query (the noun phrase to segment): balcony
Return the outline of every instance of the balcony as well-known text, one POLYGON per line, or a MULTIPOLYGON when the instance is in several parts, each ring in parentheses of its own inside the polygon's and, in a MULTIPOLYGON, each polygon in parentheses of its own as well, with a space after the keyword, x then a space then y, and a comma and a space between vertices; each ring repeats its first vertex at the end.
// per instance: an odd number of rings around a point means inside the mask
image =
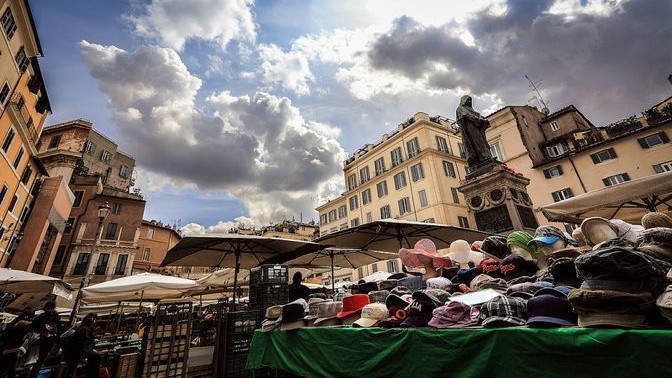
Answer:
POLYGON ((31 141, 36 144, 39 138, 39 134, 26 105, 25 100, 20 93, 15 93, 12 97, 9 104, 9 109, 13 117, 20 127, 25 130, 31 141))

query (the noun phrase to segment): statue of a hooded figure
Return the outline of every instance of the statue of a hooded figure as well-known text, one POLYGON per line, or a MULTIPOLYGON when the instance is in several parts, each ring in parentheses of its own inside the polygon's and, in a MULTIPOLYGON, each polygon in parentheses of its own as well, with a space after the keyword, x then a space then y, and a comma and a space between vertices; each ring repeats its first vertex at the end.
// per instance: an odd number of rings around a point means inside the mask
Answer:
POLYGON ((472 108, 472 98, 468 95, 461 96, 460 104, 456 111, 457 122, 460 127, 461 137, 469 167, 475 167, 482 163, 492 159, 490 148, 485 135, 485 130, 490 126, 488 121, 472 108))

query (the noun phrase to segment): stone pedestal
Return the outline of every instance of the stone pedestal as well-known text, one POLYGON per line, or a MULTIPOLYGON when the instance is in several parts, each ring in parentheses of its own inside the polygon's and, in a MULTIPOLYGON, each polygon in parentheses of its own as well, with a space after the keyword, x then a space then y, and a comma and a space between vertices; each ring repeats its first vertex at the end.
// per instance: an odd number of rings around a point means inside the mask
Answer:
POLYGON ((533 234, 539 225, 534 214, 531 200, 526 190, 530 180, 521 174, 515 174, 499 165, 493 166, 489 163, 487 169, 473 169, 464 181, 460 183, 458 190, 465 196, 469 212, 470 221, 479 231, 507 234, 516 230, 524 230, 533 234))

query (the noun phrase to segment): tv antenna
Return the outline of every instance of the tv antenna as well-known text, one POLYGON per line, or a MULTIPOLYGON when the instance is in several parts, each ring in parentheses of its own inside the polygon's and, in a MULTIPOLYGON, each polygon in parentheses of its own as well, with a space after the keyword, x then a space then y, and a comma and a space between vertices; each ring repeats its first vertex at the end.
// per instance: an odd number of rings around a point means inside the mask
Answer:
POLYGON ((543 106, 541 111, 547 113, 549 110, 547 103, 544 100, 538 89, 538 86, 542 83, 542 79, 535 82, 532 80, 526 75, 523 76, 528 80, 530 84, 529 85, 533 90, 535 94, 528 102, 534 99, 535 100, 543 106))

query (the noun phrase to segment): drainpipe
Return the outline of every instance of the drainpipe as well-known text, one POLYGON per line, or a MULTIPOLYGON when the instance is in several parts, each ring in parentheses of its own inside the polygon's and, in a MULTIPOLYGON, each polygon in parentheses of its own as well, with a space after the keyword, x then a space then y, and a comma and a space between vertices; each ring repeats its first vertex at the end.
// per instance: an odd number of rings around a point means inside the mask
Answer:
POLYGON ((585 194, 587 191, 587 190, 581 177, 571 157, 571 155, 568 155, 568 159, 570 162, 574 170, 577 177, 584 192, 585 194))

